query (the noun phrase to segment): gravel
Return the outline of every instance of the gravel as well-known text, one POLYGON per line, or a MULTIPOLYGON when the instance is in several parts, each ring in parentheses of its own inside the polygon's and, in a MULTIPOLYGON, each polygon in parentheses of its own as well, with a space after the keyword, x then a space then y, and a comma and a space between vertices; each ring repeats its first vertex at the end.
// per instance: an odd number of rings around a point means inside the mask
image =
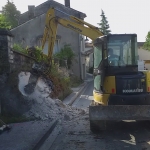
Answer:
POLYGON ((31 101, 32 105, 30 110, 24 114, 27 117, 35 117, 35 118, 44 120, 49 119, 56 119, 65 121, 69 121, 73 119, 83 115, 86 114, 86 110, 80 109, 64 104, 63 103, 61 100, 57 99, 53 99, 49 97, 51 90, 46 84, 42 78, 39 79, 34 91, 31 95, 27 95, 24 91, 24 86, 27 85, 30 74, 30 73, 21 72, 18 76, 19 78, 19 82, 18 87, 21 93, 25 96, 31 101))

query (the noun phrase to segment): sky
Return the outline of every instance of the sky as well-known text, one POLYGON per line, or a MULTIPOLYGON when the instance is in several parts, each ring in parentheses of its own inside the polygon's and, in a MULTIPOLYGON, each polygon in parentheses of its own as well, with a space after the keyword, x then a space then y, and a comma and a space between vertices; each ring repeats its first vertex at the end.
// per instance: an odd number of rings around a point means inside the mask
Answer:
MULTIPOLYGON (((147 34, 150 29, 150 7, 149 9, 150 4, 150 0, 99 0, 70 0, 70 4, 71 8, 75 9, 82 12, 86 14, 87 16, 85 19, 85 21, 98 27, 97 23, 99 23, 101 19, 101 10, 103 10, 107 18, 110 28, 112 34, 127 33, 136 33, 138 38, 138 42, 144 42, 147 34)), ((37 6, 46 1, 47 0, 29 0, 31 1, 23 0, 13 0, 13 1, 17 8, 22 13, 27 11, 28 9, 28 5, 33 5, 37 6)), ((0 9, 6 4, 7 0, 1 0, 0 5, 0 9)), ((62 4, 64 4, 64 0, 54 0, 62 4)))

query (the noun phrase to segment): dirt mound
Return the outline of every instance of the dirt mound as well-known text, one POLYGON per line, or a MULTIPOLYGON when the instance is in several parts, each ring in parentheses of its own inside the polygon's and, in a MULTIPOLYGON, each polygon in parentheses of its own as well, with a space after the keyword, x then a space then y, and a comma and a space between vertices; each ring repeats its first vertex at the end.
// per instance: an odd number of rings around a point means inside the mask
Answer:
POLYGON ((18 87, 21 93, 28 98, 31 102, 32 103, 31 108, 29 111, 24 114, 27 117, 35 117, 35 118, 44 120, 47 119, 63 119, 64 121, 68 121, 80 115, 81 115, 85 114, 85 110, 74 108, 70 106, 63 104, 63 102, 61 100, 57 99, 53 99, 49 97, 51 90, 49 86, 47 86, 47 85, 42 78, 39 79, 34 91, 31 95, 27 95, 24 91, 24 87, 28 82, 28 78, 29 80, 30 73, 21 72, 18 76, 19 78, 19 82, 18 87))

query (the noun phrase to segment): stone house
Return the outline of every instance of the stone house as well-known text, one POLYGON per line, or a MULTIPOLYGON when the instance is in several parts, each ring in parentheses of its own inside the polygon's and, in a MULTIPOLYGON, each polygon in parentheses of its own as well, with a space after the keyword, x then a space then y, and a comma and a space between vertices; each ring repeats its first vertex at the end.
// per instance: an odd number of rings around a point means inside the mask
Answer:
MULTIPOLYGON (((21 15, 18 22, 19 25, 11 30, 11 31, 14 36, 13 43, 17 43, 22 44, 24 47, 29 46, 27 47, 37 46, 41 46, 41 42, 45 25, 45 20, 46 12, 47 12, 49 8, 53 7, 58 9, 64 13, 60 13, 59 11, 56 11, 56 15, 64 18, 69 19, 67 15, 65 13, 66 13, 74 16, 84 20, 85 16, 87 15, 74 9, 70 7, 70 0, 65 0, 65 5, 59 3, 52 0, 48 0, 38 6, 28 6, 28 11, 22 14, 21 15)), ((71 69, 74 74, 82 79, 85 79, 85 63, 84 59, 82 59, 81 55, 81 51, 84 51, 84 36, 79 34, 76 32, 60 25, 58 25, 57 33, 57 37, 54 48, 54 53, 59 52, 64 45, 66 44, 70 44, 72 49, 74 52, 76 56, 76 62, 75 60, 71 69)), ((48 41, 45 45, 43 52, 46 54, 48 53, 48 41)))
POLYGON ((144 42, 138 42, 138 50, 139 60, 148 60, 146 61, 145 62, 145 66, 149 71, 150 69, 150 51, 146 50, 143 48, 144 42))
POLYGON ((93 44, 90 42, 85 42, 85 51, 81 54, 84 55, 85 59, 86 69, 87 72, 89 72, 89 70, 92 66, 93 68, 93 62, 94 64, 93 60, 93 56, 94 50, 93 44))

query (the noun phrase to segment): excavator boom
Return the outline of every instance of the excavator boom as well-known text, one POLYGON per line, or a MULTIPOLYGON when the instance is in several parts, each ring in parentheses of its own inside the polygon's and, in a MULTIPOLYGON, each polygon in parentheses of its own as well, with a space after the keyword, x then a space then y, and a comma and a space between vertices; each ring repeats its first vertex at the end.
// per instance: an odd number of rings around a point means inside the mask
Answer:
POLYGON ((47 13, 46 16, 45 27, 43 37, 42 43, 42 47, 43 49, 46 42, 47 40, 48 42, 48 57, 51 58, 52 58, 53 50, 56 39, 57 28, 58 24, 59 24, 74 31, 79 33, 80 34, 84 35, 94 40, 99 37, 104 35, 103 34, 97 27, 96 27, 74 16, 69 15, 57 9, 53 8, 50 8, 47 13), (62 18, 58 16, 56 16, 55 12, 58 11, 67 15, 68 16, 69 16, 68 19, 62 18))
POLYGON ((86 36, 94 40, 99 37, 104 35, 103 34, 103 33, 99 31, 100 30, 96 27, 76 17, 65 13, 59 10, 54 8, 50 8, 47 12, 46 14, 45 25, 42 42, 42 49, 44 49, 45 44, 48 40, 48 56, 47 54, 48 62, 48 67, 43 66, 43 63, 42 65, 37 63, 34 64, 32 68, 32 73, 27 84, 24 89, 27 94, 31 94, 33 92, 37 82, 39 75, 43 74, 44 75, 48 73, 46 72, 49 72, 51 65, 52 58, 54 46, 55 45, 57 30, 58 24, 59 24, 74 31, 78 33, 86 36), (56 15, 56 11, 57 11, 66 15, 68 19, 63 18, 56 15))

